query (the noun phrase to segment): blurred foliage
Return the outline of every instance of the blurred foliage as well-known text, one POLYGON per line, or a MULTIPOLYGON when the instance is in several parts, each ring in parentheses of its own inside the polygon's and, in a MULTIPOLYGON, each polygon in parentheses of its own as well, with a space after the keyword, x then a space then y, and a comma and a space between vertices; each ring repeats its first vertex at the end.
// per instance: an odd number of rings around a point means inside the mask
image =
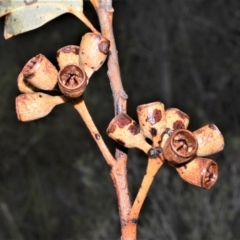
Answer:
MULTIPOLYGON (((167 107, 178 107, 190 116, 190 129, 194 130, 208 123, 215 123, 225 136, 226 146, 225 151, 212 157, 219 162, 220 177, 216 185, 209 191, 202 190, 187 184, 180 179, 173 168, 165 165, 159 172, 149 194, 140 217, 139 228, 139 240, 171 239, 200 240, 224 239, 229 240, 240 238, 240 180, 238 174, 240 170, 240 107, 239 91, 240 87, 240 33, 239 26, 240 14, 239 1, 174 0, 148 1, 119 0, 113 2, 115 10, 114 27, 119 54, 123 84, 129 97, 127 113, 136 119, 136 105, 153 101, 163 101, 167 107)), ((118 240, 120 235, 117 204, 114 188, 108 173, 108 168, 104 160, 84 124, 70 104, 56 107, 50 115, 43 119, 27 123, 18 122, 15 113, 14 99, 19 94, 16 84, 17 76, 26 62, 36 54, 42 53, 56 64, 55 54, 58 49, 69 44, 79 44, 81 36, 88 30, 81 22, 71 15, 64 15, 36 30, 6 40, 0 37, 0 71, 1 75, 0 122, 1 141, 0 146, 0 239, 18 240, 29 239, 34 240, 51 239, 66 240, 88 239, 95 240, 118 240)), ((105 130, 114 113, 111 91, 106 73, 106 64, 101 70, 93 75, 85 95, 86 103, 102 135, 113 151, 114 143, 105 135, 105 130)), ((132 199, 136 194, 146 167, 146 155, 136 150, 129 150, 129 183, 132 199)), ((97 17, 90 3, 86 1, 84 12, 98 28, 97 17)), ((0 28, 3 32, 4 20, 0 19, 0 28)))

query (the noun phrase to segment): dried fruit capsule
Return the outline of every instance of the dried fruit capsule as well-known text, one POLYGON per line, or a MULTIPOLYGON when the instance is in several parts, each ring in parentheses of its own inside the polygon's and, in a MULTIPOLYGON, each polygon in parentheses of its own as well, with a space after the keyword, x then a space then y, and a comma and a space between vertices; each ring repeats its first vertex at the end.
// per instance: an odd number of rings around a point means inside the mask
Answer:
POLYGON ((58 72, 54 65, 43 55, 42 54, 38 54, 38 55, 29 60, 24 67, 22 71, 24 78, 25 79, 31 84, 37 88, 43 90, 53 90, 55 87, 57 83, 57 78, 58 72))
POLYGON ((17 116, 19 120, 24 122, 33 120, 41 118, 49 114, 53 108, 57 105, 64 103, 68 100, 67 99, 61 96, 50 96, 50 95, 39 92, 33 92, 35 93, 30 93, 22 94, 17 97, 15 102, 16 104, 16 108, 17 116))
POLYGON ((94 71, 97 71, 102 65, 106 59, 108 54, 110 45, 110 41, 103 37, 103 36, 95 34, 96 33, 86 33, 82 38, 81 43, 80 41, 79 62, 80 66, 84 69, 88 77, 90 78, 94 71))
POLYGON ((193 185, 197 186, 202 188, 209 189, 216 183, 218 176, 218 166, 216 162, 210 159, 197 157, 191 161, 186 163, 186 164, 179 166, 181 167, 176 167, 177 172, 178 172, 182 179, 193 185))
POLYGON ((195 156, 198 148, 198 143, 196 137, 189 131, 185 129, 177 129, 179 130, 175 130, 172 134, 167 140, 164 146, 163 151, 164 156, 166 160, 173 164, 180 164, 185 162, 189 160, 195 156))
POLYGON ((59 71, 58 78, 58 84, 59 88, 64 95, 71 98, 75 98, 81 96, 84 92, 86 89, 88 81, 88 78, 84 70, 78 66, 74 64, 68 64, 70 65, 66 65, 59 71))
POLYGON ((197 139, 198 143, 198 147, 197 154, 199 156, 205 156, 213 154, 223 150, 224 146, 224 139, 221 133, 217 127, 213 124, 209 124, 205 126, 193 132, 193 133, 197 139))
POLYGON ((179 129, 186 129, 188 127, 189 121, 189 116, 180 110, 176 108, 170 108, 165 111, 166 120, 166 127, 174 130, 179 129))
POLYGON ((160 144, 162 138, 161 136, 162 134, 166 128, 164 104, 160 102, 154 102, 152 103, 140 105, 137 108, 137 112, 140 126, 145 137, 150 139, 153 141, 153 145, 155 146, 159 146, 159 142, 160 144))
POLYGON ((151 146, 145 141, 145 137, 144 137, 138 124, 131 118, 126 114, 124 113, 120 113, 112 119, 107 129, 107 133, 109 137, 110 137, 120 144, 128 148, 138 148, 142 150, 143 150, 147 155, 150 148, 151 150, 151 146))
POLYGON ((65 65, 72 64, 79 65, 79 46, 71 45, 69 45, 62 48, 57 51, 57 59, 60 69, 64 67, 65 65))

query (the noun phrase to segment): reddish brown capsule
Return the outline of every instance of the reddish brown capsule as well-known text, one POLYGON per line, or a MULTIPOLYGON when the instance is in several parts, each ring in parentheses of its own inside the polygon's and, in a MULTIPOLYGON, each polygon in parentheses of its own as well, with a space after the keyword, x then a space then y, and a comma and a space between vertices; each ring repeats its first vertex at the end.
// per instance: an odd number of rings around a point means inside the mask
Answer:
POLYGON ((137 108, 137 112, 140 126, 145 137, 150 139, 153 141, 153 145, 155 146, 159 146, 159 144, 161 141, 161 136, 163 132, 166 128, 165 113, 164 104, 160 102, 154 102, 152 103, 140 105, 137 108))
POLYGON ((198 148, 198 145, 196 137, 189 131, 185 129, 179 129, 174 131, 170 137, 169 137, 164 146, 163 151, 165 159, 172 163, 173 164, 180 164, 185 162, 189 160, 195 156, 198 148))
POLYGON ((64 67, 65 65, 72 64, 79 65, 79 46, 71 45, 69 45, 62 48, 57 51, 57 59, 60 69, 64 67))
POLYGON ((57 78, 58 72, 54 65, 43 55, 42 54, 38 54, 38 55, 34 57, 30 60, 27 62, 22 71, 24 79, 37 88, 43 90, 53 90, 55 87, 57 83, 57 78))
POLYGON ((98 35, 94 33, 86 33, 82 38, 81 43, 80 41, 79 61, 80 65, 85 71, 88 77, 90 78, 94 71, 97 71, 102 65, 106 59, 109 51, 110 43, 107 39, 100 35, 98 35))
POLYGON ((218 176, 218 166, 216 162, 210 159, 197 157, 191 161, 186 163, 186 164, 179 166, 181 167, 176 167, 177 172, 178 172, 182 179, 193 185, 197 186, 202 188, 209 189, 216 183, 218 176))
POLYGON ((107 131, 108 136, 110 137, 120 144, 128 148, 138 148, 142 150, 146 153, 148 153, 148 152, 151 147, 145 140, 145 137, 144 137, 138 124, 131 118, 126 114, 124 113, 120 113, 112 119, 112 120, 109 124, 107 131))
POLYGON ((88 81, 87 82, 88 78, 84 70, 78 66, 73 64, 68 64, 70 65, 66 65, 59 71, 58 78, 58 82, 59 88, 64 95, 70 98, 76 98, 82 95, 86 89, 88 81))

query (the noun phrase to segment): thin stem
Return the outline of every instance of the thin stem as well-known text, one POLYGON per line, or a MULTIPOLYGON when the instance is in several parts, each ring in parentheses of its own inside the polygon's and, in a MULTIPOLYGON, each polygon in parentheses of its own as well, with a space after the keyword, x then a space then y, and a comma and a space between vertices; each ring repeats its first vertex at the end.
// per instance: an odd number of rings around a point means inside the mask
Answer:
POLYGON ((107 163, 111 166, 113 166, 115 163, 116 162, 114 158, 110 152, 102 138, 89 113, 84 100, 81 96, 80 98, 73 100, 72 103, 75 108, 78 112, 82 118, 98 146, 104 157, 107 163))
POLYGON ((131 212, 129 218, 132 219, 136 219, 136 221, 139 217, 139 214, 145 199, 156 174, 160 168, 163 164, 163 158, 161 154, 160 157, 156 158, 150 158, 148 159, 148 163, 146 173, 144 176, 141 186, 132 207, 131 212))
POLYGON ((126 231, 135 233, 135 238, 131 240, 136 240, 137 230, 137 224, 139 216, 141 209, 149 190, 152 183, 156 174, 160 168, 163 164, 163 156, 162 154, 157 158, 150 158, 148 159, 148 163, 146 173, 143 179, 141 186, 133 204, 129 217, 128 223, 126 231))
POLYGON ((88 27, 92 30, 91 31, 95 33, 95 34, 99 34, 99 33, 94 27, 92 24, 84 14, 83 12, 79 12, 74 9, 70 9, 70 13, 71 12, 78 18, 88 27))

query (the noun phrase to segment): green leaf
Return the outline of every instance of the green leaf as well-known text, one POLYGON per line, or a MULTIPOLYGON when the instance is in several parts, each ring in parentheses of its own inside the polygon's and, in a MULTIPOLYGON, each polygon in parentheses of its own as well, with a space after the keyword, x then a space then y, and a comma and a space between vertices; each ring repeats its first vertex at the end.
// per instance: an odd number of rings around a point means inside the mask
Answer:
POLYGON ((0 17, 5 16, 6 14, 5 24, 4 35, 6 39, 18 34, 35 29, 41 26, 55 18, 63 14, 68 13, 72 13, 86 24, 93 32, 97 32, 95 29, 83 13, 83 0, 44 0, 0 0, 0 17))
POLYGON ((57 8, 60 4, 60 6, 65 6, 65 8, 73 8, 77 10, 78 11, 82 11, 83 9, 83 0, 38 0, 0 0, 0 17, 1 17, 14 11, 22 9, 25 9, 32 6, 40 4, 47 5, 55 5, 57 8))

